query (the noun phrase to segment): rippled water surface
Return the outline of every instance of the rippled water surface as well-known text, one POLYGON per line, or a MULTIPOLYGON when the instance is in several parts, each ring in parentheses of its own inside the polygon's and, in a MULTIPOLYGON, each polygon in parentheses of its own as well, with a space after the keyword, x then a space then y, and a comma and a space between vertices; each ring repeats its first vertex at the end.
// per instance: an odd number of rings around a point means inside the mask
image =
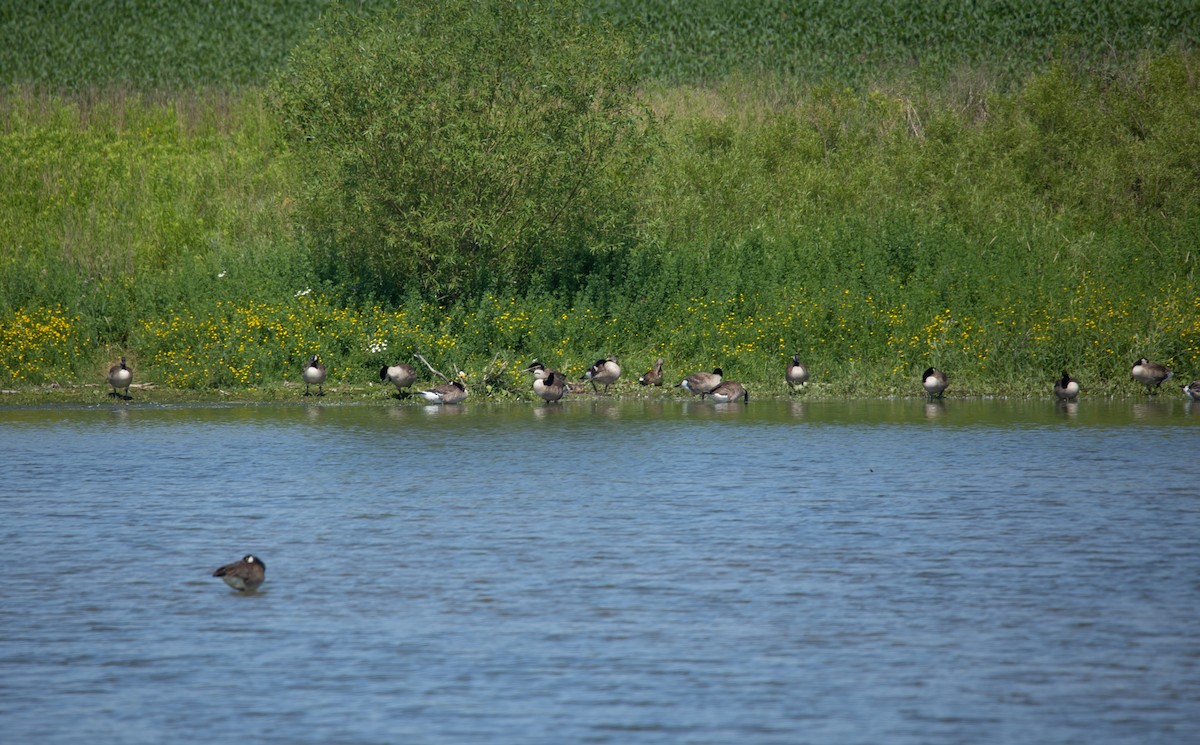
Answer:
POLYGON ((1164 395, 1161 401, 1082 402, 1067 409, 1048 402, 920 401, 700 403, 585 400, 558 406, 468 404, 462 407, 297 405, 170 409, 119 403, 97 409, 0 410, 0 449, 5 459, 0 550, 7 576, 0 586, 0 740, 6 743, 930 743, 1182 743, 1200 730, 1200 411, 1164 395), (209 574, 251 551, 269 567, 262 592, 239 595, 209 574))

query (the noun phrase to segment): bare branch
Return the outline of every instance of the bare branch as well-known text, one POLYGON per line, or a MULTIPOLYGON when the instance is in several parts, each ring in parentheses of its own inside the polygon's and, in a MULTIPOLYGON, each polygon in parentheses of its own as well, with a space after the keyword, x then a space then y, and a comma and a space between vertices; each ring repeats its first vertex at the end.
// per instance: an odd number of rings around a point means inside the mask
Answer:
POLYGON ((450 378, 434 368, 420 353, 414 353, 417 358, 426 365, 427 368, 435 375, 447 382, 449 382, 450 378))

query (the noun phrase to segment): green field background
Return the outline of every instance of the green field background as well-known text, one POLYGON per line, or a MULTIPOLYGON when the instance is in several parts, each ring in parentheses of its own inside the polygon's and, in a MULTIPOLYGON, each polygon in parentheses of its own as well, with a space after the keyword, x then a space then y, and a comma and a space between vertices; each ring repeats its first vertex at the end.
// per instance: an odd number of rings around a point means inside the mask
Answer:
POLYGON ((0 386, 23 391, 100 382, 113 358, 129 356, 138 380, 190 391, 280 391, 312 352, 324 355, 333 389, 364 390, 381 365, 422 355, 439 369, 465 369, 479 394, 529 396, 520 368, 536 358, 575 377, 596 357, 618 354, 632 379, 664 356, 668 379, 719 365, 758 395, 784 394, 783 364, 798 352, 814 371, 810 395, 920 395, 917 375, 930 364, 948 371, 954 395, 1044 395, 1064 368, 1082 381, 1086 395, 1136 395, 1128 368, 1143 355, 1171 366, 1184 381, 1200 376, 1200 297, 1195 272, 1200 239, 1200 9, 1195 2, 593 2, 585 4, 588 19, 611 22, 640 41, 641 101, 662 127, 651 165, 630 177, 638 204, 636 245, 581 273, 571 288, 537 286, 515 295, 501 288, 448 303, 413 292, 402 302, 378 302, 318 277, 294 212, 298 170, 268 102, 268 85, 327 5, 319 2, 148 3, 8 3, 0 13, 0 326, 0 386))

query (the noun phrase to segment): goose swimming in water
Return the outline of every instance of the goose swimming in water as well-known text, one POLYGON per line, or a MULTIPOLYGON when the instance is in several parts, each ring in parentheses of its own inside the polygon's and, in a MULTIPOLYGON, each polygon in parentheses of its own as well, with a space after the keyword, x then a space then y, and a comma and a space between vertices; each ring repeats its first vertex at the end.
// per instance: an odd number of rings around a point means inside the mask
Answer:
POLYGON ((212 576, 222 578, 227 585, 240 592, 254 592, 265 581, 265 564, 253 554, 247 554, 240 560, 221 567, 214 571, 212 576))

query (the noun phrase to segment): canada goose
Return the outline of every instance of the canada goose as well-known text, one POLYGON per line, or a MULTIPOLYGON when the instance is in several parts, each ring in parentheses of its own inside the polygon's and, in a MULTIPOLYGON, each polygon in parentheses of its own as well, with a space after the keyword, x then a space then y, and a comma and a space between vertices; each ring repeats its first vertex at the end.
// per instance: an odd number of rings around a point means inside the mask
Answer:
POLYGON ((734 381, 723 381, 715 388, 710 393, 713 400, 722 403, 727 403, 742 398, 744 403, 748 403, 748 391, 746 391, 742 384, 734 381))
POLYGON ((922 375, 922 384, 927 393, 930 398, 941 397, 948 384, 946 374, 930 366, 922 375))
POLYGON ((248 554, 239 561, 222 566, 213 572, 212 576, 222 578, 225 583, 234 589, 243 592, 248 591, 253 592, 265 581, 265 564, 254 555, 248 554))
POLYGON ((597 383, 605 385, 604 391, 607 395, 608 387, 619 378, 621 371, 617 357, 613 355, 606 359, 598 359, 584 374, 583 379, 590 380, 594 391, 598 393, 597 383))
POLYGON ((391 382, 396 388, 398 393, 403 393, 402 389, 409 387, 415 382, 417 377, 416 370, 413 366, 403 363, 399 363, 395 365, 382 367, 379 374, 381 381, 391 382))
POLYGON ((1078 381, 1070 377, 1066 371, 1064 371, 1061 378, 1055 381, 1054 388, 1055 396, 1060 400, 1074 400, 1080 394, 1080 387, 1078 381))
POLYGON ((534 376, 533 389, 535 394, 547 402, 559 401, 567 391, 569 386, 564 375, 560 372, 546 369, 542 363, 534 362, 524 371, 532 372, 534 376))
POLYGON ((675 387, 682 387, 692 393, 700 395, 702 399, 720 385, 722 381, 722 371, 720 367, 715 367, 711 373, 701 372, 689 375, 675 387))
POLYGON ((533 389, 536 394, 548 403, 558 401, 563 397, 566 391, 566 378, 560 371, 549 370, 543 378, 534 377, 533 389))
POLYGON ((1182 387, 1184 393, 1193 401, 1200 401, 1200 379, 1194 380, 1188 385, 1182 387))
MULTIPOLYGON (((428 402, 446 404, 457 404, 468 398, 468 391, 461 380, 455 380, 431 389, 422 390, 420 393, 428 402)), ((460 378, 464 376, 460 372, 460 378)))
POLYGON ((657 386, 662 387, 663 379, 662 369, 664 361, 662 357, 658 357, 653 368, 645 373, 638 379, 638 383, 644 386, 657 386))
POLYGON ((125 398, 129 398, 129 387, 132 381, 132 370, 127 366, 126 359, 123 355, 117 364, 112 365, 108 371, 107 380, 109 384, 113 387, 113 396, 118 396, 117 388, 125 388, 125 398))
POLYGON ((327 376, 327 372, 325 366, 320 362, 319 355, 313 354, 307 366, 304 368, 303 375, 306 386, 305 396, 311 395, 309 391, 309 386, 313 384, 318 385, 319 389, 318 396, 323 396, 323 383, 327 376))
POLYGON ((785 375, 786 381, 790 388, 794 388, 798 385, 805 385, 809 378, 809 373, 808 369, 804 364, 800 362, 799 354, 795 354, 786 366, 785 375))
POLYGON ((1169 369, 1162 365, 1148 361, 1146 358, 1141 358, 1132 366, 1130 378, 1145 385, 1148 393, 1152 393, 1165 381, 1173 376, 1173 372, 1169 369))

